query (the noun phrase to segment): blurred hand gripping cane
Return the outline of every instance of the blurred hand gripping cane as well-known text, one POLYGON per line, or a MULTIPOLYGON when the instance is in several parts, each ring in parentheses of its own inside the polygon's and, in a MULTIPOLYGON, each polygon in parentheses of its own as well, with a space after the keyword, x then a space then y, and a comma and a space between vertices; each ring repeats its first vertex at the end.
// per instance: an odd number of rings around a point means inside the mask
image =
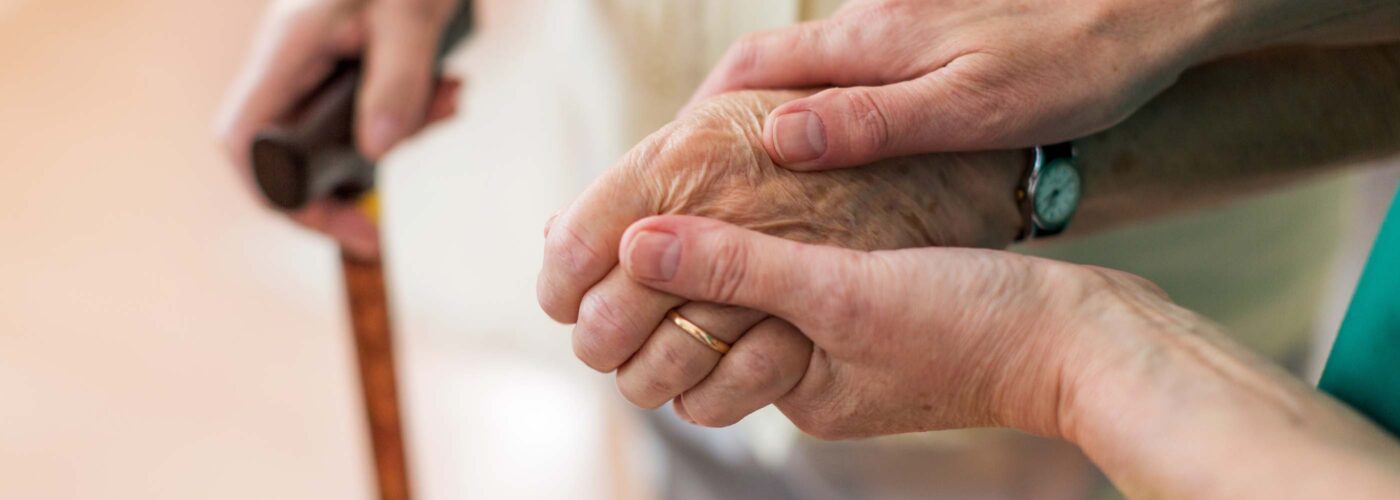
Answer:
MULTIPOLYGON (((352 59, 339 63, 335 71, 294 110, 276 124, 255 134, 251 154, 254 176, 260 190, 270 203, 281 210, 294 211, 313 201, 330 198, 353 204, 378 224, 379 201, 374 189, 375 166, 354 147, 354 103, 360 80, 360 63, 352 59)), ((385 500, 407 500, 412 497, 397 383, 389 306, 381 257, 358 257, 342 248, 341 258, 365 411, 369 430, 379 496, 385 500)), ((444 32, 438 55, 439 64, 448 51, 471 31, 472 1, 463 0, 444 32)))

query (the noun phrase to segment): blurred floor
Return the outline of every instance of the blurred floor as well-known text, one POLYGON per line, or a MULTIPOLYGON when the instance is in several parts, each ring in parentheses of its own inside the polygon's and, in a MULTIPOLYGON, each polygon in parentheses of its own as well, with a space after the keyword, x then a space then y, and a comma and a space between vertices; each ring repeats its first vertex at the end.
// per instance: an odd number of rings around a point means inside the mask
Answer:
MULTIPOLYGON (((179 0, 0 0, 0 498, 238 498, 369 498, 369 464, 333 248, 256 207, 217 152, 207 128, 218 100, 237 67, 263 2, 191 2, 179 0)), ((593 374, 567 356, 566 333, 534 310, 533 287, 541 223, 567 190, 545 168, 548 156, 486 154, 441 195, 405 196, 440 168, 462 169, 461 155, 436 155, 415 174, 412 160, 396 159, 386 185, 393 290, 400 305, 400 349, 417 486, 423 498, 585 498, 604 496, 603 413, 593 374), (435 199, 477 200, 457 217, 422 218, 435 199), (561 344, 555 352, 531 346, 561 344)), ((480 119, 452 136, 489 129, 505 118, 523 120, 511 79, 527 77, 507 68, 488 71, 464 106, 480 119)))

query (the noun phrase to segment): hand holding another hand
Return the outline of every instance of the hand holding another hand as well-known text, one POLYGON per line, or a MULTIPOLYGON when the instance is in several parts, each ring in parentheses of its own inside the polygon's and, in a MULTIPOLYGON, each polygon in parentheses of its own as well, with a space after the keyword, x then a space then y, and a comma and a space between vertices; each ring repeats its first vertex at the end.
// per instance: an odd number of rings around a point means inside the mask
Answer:
POLYGON ((781 104, 808 92, 739 92, 717 98, 647 138, 550 223, 538 289, 541 305, 554 320, 576 324, 573 336, 575 352, 586 364, 602 372, 617 370, 620 391, 634 403, 650 409, 684 394, 686 401, 722 400, 741 394, 732 412, 695 416, 708 425, 726 425, 769 403, 792 387, 805 371, 810 342, 760 312, 681 299, 640 285, 616 267, 619 244, 628 225, 661 213, 707 216, 791 240, 868 250, 932 246, 1005 247, 1020 230, 1021 218, 1014 201, 1014 190, 1029 159, 1023 151, 956 155, 932 155, 880 162, 864 169, 802 174, 777 167, 763 151, 760 136, 762 116, 781 104), (735 349, 724 358, 678 330, 665 316, 673 308, 735 349), (779 374, 754 379, 743 374, 756 370, 779 374), (738 386, 763 380, 763 390, 738 386))
MULTIPOLYGON (((1011 426, 1046 435, 1059 435, 1060 403, 1081 366, 1069 366, 1070 357, 1082 351, 1099 318, 1085 313, 1109 309, 1116 292, 1162 296, 1152 285, 1128 275, 989 250, 942 248, 866 252, 797 243, 699 217, 661 216, 642 220, 629 228, 622 242, 622 264, 628 276, 650 287, 693 300, 749 307, 782 319, 773 326, 809 338, 815 344, 800 382, 775 403, 800 428, 821 438, 837 439, 961 427, 1011 426)), ((730 413, 727 399, 708 400, 705 407, 686 397, 683 410, 691 417, 730 413)), ((767 387, 763 369, 742 374, 756 387, 767 387)))
MULTIPOLYGON (((644 219, 629 228, 621 246, 622 266, 629 276, 650 287, 693 300, 745 306, 774 315, 769 329, 812 339, 804 376, 773 401, 797 427, 821 439, 842 439, 965 427, 1006 427, 1069 441, 1081 447, 1129 497, 1234 498, 1242 494, 1264 498, 1313 498, 1341 492, 1347 498, 1387 498, 1396 491, 1400 446, 1369 422, 1228 339, 1213 323, 1175 305, 1153 284, 1126 273, 980 249, 932 248, 867 252, 796 243, 701 217, 666 216, 644 219)), ((742 390, 771 387, 772 370, 754 369, 738 373, 725 398, 682 399, 677 412, 696 423, 739 411, 736 402, 755 399, 742 390)))
POLYGON ((696 101, 734 90, 839 86, 777 107, 766 119, 764 142, 771 156, 786 167, 805 170, 855 166, 881 159, 935 151, 976 151, 1022 147, 1066 141, 1102 130, 1122 120, 1174 82, 1179 74, 1198 60, 1227 12, 1195 2, 1158 2, 1150 0, 1059 1, 859 0, 847 3, 830 18, 750 35, 734 45, 695 94, 696 101))
POLYGON ((978 151, 1052 144, 1083 137, 1116 125, 1169 86, 1188 68, 1213 59, 1279 44, 1372 42, 1400 37, 1400 6, 1388 2, 1292 1, 1215 2, 1136 0, 853 0, 829 18, 749 35, 733 46, 697 91, 692 104, 734 90, 836 87, 784 104, 767 115, 763 137, 766 150, 775 161, 791 169, 808 170, 858 166, 881 159, 935 151, 978 151))

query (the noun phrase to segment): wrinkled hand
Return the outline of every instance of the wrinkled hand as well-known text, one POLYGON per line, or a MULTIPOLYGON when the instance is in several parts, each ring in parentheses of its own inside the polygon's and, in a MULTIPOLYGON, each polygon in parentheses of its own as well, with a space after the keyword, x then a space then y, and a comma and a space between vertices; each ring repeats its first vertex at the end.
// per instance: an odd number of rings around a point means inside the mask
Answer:
MULTIPOLYGON (((994 250, 934 248, 865 252, 796 243, 705 218, 661 215, 629 227, 622 243, 622 266, 631 277, 651 287, 689 299, 749 307, 771 314, 770 335, 805 336, 813 341, 804 376, 789 391, 774 398, 777 407, 801 429, 819 438, 838 439, 952 428, 998 426, 1065 440, 1080 446, 1130 498, 1312 498, 1317 497, 1390 498, 1399 490, 1400 445, 1369 421, 1232 341, 1213 323, 1175 305, 1153 284, 1125 273, 1040 259, 994 250)), ((769 387, 777 373, 755 370, 724 399, 684 400, 683 410, 694 422, 736 411, 734 400, 752 400, 742 390, 769 387)))
MULTIPOLYGON (((835 439, 939 429, 997 425, 1015 427, 1047 435, 1059 435, 1060 399, 1073 380, 1065 379, 1094 363, 1066 364, 1090 341, 1082 338, 1116 293, 1162 295, 1153 285, 1125 274, 988 250, 936 248, 867 252, 796 243, 705 218, 665 215, 642 220, 628 229, 622 243, 621 260, 627 275, 648 286, 689 299, 748 307, 774 315, 771 328, 793 336, 805 336, 815 342, 799 384, 775 398, 777 406, 799 427, 817 437, 835 439)), ((692 420, 734 412, 732 398, 698 402, 686 397, 683 408, 692 420)), ((745 374, 751 387, 767 387, 775 374, 757 370, 745 374)))
POLYGON ((634 222, 658 214, 692 214, 719 219, 790 240, 868 250, 932 246, 1004 247, 1015 237, 1021 222, 1011 195, 1028 160, 1023 152, 928 156, 880 162, 868 168, 808 174, 778 168, 764 153, 759 138, 762 117, 781 103, 808 93, 787 91, 737 93, 719 97, 646 139, 556 218, 546 228, 546 255, 538 286, 540 304, 554 320, 576 324, 573 335, 575 353, 588 365, 603 372, 618 370, 618 388, 631 402, 650 409, 684 394, 685 402, 719 400, 742 395, 733 413, 698 416, 711 425, 729 424, 786 392, 804 373, 811 343, 760 312, 685 300, 641 286, 616 268, 619 243, 626 228, 634 222), (678 307, 681 314, 735 348, 724 358, 663 320, 667 311, 678 307), (775 374, 760 392, 748 386, 751 370, 775 374))
MULTIPOLYGON (((363 56, 365 70, 356 108, 356 142, 362 154, 377 160, 394 146, 429 123, 451 116, 456 109, 455 94, 461 82, 448 77, 434 81, 435 55, 446 23, 458 4, 458 0, 283 0, 272 4, 255 39, 253 51, 228 95, 216 123, 216 131, 227 152, 245 179, 250 178, 249 156, 252 139, 257 130, 280 118, 329 74, 337 60, 363 56)), ((291 216, 299 223, 332 236, 357 255, 372 255, 378 252, 377 230, 367 216, 349 206, 330 201, 317 201, 291 216)))
POLYGON ((1153 0, 1095 0, 1067 2, 1060 0, 860 0, 849 2, 831 18, 752 35, 735 44, 696 93, 695 102, 732 90, 840 86, 778 107, 768 116, 763 139, 769 154, 782 165, 803 170, 856 166, 880 159, 934 151, 972 151, 1049 144, 1081 137, 1113 126, 1169 86, 1184 69, 1209 55, 1204 48, 1221 27, 1227 8, 1210 9, 1197 2, 1161 2, 1153 0))

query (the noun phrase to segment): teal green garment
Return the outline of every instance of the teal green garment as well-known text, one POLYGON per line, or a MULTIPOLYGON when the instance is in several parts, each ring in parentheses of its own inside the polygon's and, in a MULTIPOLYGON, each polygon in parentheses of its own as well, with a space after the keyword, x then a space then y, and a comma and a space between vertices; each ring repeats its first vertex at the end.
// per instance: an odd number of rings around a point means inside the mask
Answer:
POLYGON ((1368 261, 1324 370, 1319 387, 1369 417, 1392 434, 1400 436, 1400 192, 1397 193, 1368 261))

